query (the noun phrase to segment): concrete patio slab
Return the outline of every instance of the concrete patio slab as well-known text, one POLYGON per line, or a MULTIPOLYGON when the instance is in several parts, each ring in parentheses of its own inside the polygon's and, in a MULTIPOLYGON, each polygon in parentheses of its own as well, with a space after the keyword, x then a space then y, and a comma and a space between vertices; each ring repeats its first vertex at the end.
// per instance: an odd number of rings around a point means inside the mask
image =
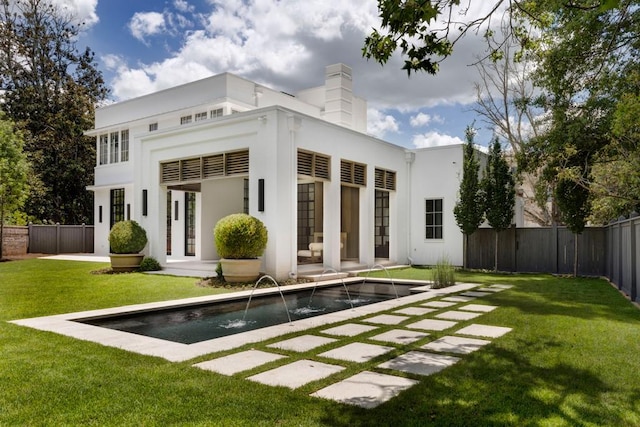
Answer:
POLYGON ((254 368, 279 359, 285 358, 286 356, 255 350, 249 350, 192 365, 201 369, 213 371, 225 375, 232 375, 236 373, 254 368))
POLYGON ((482 297, 493 294, 490 292, 470 291, 469 291, 459 294, 462 296, 473 297, 482 297))
POLYGON ((441 308, 445 308, 453 306, 458 304, 460 302, 458 301, 454 302, 446 301, 429 301, 420 305, 427 307, 441 308))
POLYGON ((475 299, 474 297, 464 296, 450 296, 452 297, 448 297, 442 298, 442 301, 452 302, 456 303, 473 301, 475 299))
POLYGON ((364 322, 377 324, 390 325, 396 325, 410 318, 406 316, 393 315, 387 314, 383 314, 369 318, 361 320, 364 322))
POLYGON ((494 284, 493 284, 488 287, 495 288, 505 290, 513 288, 513 285, 494 284))
POLYGON ((488 292, 495 293, 503 291, 505 289, 498 288, 488 287, 485 287, 481 288, 475 289, 480 292, 488 292))
POLYGON ((311 382, 322 379, 345 369, 345 367, 308 360, 301 360, 267 371, 248 377, 249 380, 272 386, 283 386, 294 389, 311 382))
POLYGON ((490 341, 478 339, 449 336, 444 336, 419 348, 429 350, 439 352, 444 352, 462 354, 467 354, 473 352, 490 343, 490 341))
POLYGON ((458 310, 462 310, 476 312, 487 313, 492 311, 499 307, 497 306, 488 305, 474 304, 469 304, 459 307, 458 306, 458 310))
POLYGON ((383 403, 396 396, 402 391, 418 383, 418 381, 395 376, 367 371, 363 371, 349 378, 312 393, 311 396, 333 400, 339 402, 357 406, 368 409, 373 408, 383 403))
POLYGON ((377 327, 368 325, 354 324, 350 323, 347 324, 331 328, 321 331, 321 332, 329 335, 342 336, 348 336, 352 337, 372 330, 377 329, 377 327))
POLYGON ((365 362, 395 349, 391 347, 362 343, 352 343, 323 353, 318 354, 318 356, 353 362, 365 362))
POLYGON ((493 326, 478 324, 473 324, 459 330, 455 332, 455 334, 476 336, 483 337, 498 338, 511 331, 512 329, 507 327, 503 327, 493 326))
POLYGON ((410 344, 426 337, 429 336, 429 333, 417 331, 404 330, 400 329, 394 329, 372 337, 370 337, 371 340, 394 343, 404 345, 410 344))
POLYGON ((394 311, 394 313, 410 315, 415 316, 420 316, 437 310, 431 308, 417 307, 408 307, 406 308, 394 311))
POLYGON ((419 375, 430 375, 438 372, 456 363, 461 359, 457 357, 438 354, 428 353, 420 351, 410 351, 396 358, 383 363, 377 366, 380 368, 397 370, 403 372, 419 375))
POLYGON ((337 341, 337 339, 310 335, 304 335, 271 344, 266 347, 299 352, 305 352, 324 345, 337 341))
POLYGON ((477 317, 483 314, 483 313, 464 311, 451 310, 439 314, 435 316, 436 318, 450 320, 469 320, 477 317))
POLYGON ((453 327, 458 323, 453 321, 430 319, 425 319, 405 326, 408 328, 437 331, 441 331, 453 327))

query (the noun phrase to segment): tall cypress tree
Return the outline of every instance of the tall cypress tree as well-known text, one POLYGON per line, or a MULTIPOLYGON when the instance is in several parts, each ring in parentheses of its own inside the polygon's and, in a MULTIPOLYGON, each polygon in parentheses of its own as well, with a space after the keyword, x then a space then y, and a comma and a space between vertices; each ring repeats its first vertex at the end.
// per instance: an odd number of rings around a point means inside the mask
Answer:
POLYGON ((457 225, 461 230, 464 235, 463 267, 467 268, 467 262, 468 240, 469 236, 474 233, 482 222, 484 213, 480 188, 479 175, 480 165, 475 153, 474 142, 474 129, 469 125, 465 131, 466 141, 463 154, 463 173, 459 191, 458 199, 454 208, 454 213, 457 225))
POLYGON ((483 178, 481 184, 483 194, 485 210, 485 216, 489 224, 495 231, 495 247, 494 270, 498 270, 498 242, 499 232, 509 228, 513 221, 515 202, 515 182, 509 166, 503 155, 500 143, 497 137, 495 137, 491 146, 488 160, 483 178))

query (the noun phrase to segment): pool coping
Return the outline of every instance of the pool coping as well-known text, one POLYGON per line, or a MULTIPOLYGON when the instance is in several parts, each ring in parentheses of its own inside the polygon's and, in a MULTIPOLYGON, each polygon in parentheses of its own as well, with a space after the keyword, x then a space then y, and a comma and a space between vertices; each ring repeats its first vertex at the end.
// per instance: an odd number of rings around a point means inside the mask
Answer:
MULTIPOLYGON (((214 295, 131 305, 102 309, 16 320, 8 322, 18 325, 59 334, 144 355, 159 357, 174 362, 181 362, 207 354, 234 349, 249 343, 255 343, 291 333, 340 322, 396 308, 453 293, 462 292, 480 285, 464 283, 441 289, 431 289, 426 281, 405 281, 401 283, 415 283, 417 292, 407 296, 300 320, 190 344, 184 344, 77 322, 77 320, 166 308, 225 301, 248 298, 252 292, 254 296, 277 293, 277 288, 265 288, 214 295)), ((325 281, 316 285, 322 287, 362 280, 362 277, 325 281)), ((280 286, 283 292, 314 288, 315 283, 280 286)), ((387 283, 389 279, 380 279, 387 283)))

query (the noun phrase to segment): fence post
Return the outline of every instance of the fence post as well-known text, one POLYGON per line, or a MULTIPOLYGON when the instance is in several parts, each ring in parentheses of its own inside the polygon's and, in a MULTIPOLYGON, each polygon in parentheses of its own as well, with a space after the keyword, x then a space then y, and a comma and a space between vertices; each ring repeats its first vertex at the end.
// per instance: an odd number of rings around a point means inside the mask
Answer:
POLYGON ((60 224, 58 223, 56 223, 56 252, 54 253, 59 254, 60 252, 60 224))
POLYGON ((635 216, 632 214, 630 217, 630 249, 631 261, 630 266, 631 272, 631 292, 630 297, 631 301, 636 301, 638 297, 637 292, 638 288, 637 277, 637 268, 636 263, 638 262, 637 253, 636 230, 635 232, 636 225, 636 221, 637 215, 635 216))

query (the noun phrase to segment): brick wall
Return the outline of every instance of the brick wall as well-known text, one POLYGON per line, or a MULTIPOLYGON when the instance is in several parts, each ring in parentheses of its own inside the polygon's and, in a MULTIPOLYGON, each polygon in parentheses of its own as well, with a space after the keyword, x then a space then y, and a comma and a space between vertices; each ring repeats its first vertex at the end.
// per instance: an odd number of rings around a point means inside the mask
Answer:
POLYGON ((12 226, 4 226, 3 231, 3 256, 18 256, 27 254, 29 237, 28 234, 28 227, 12 226))

